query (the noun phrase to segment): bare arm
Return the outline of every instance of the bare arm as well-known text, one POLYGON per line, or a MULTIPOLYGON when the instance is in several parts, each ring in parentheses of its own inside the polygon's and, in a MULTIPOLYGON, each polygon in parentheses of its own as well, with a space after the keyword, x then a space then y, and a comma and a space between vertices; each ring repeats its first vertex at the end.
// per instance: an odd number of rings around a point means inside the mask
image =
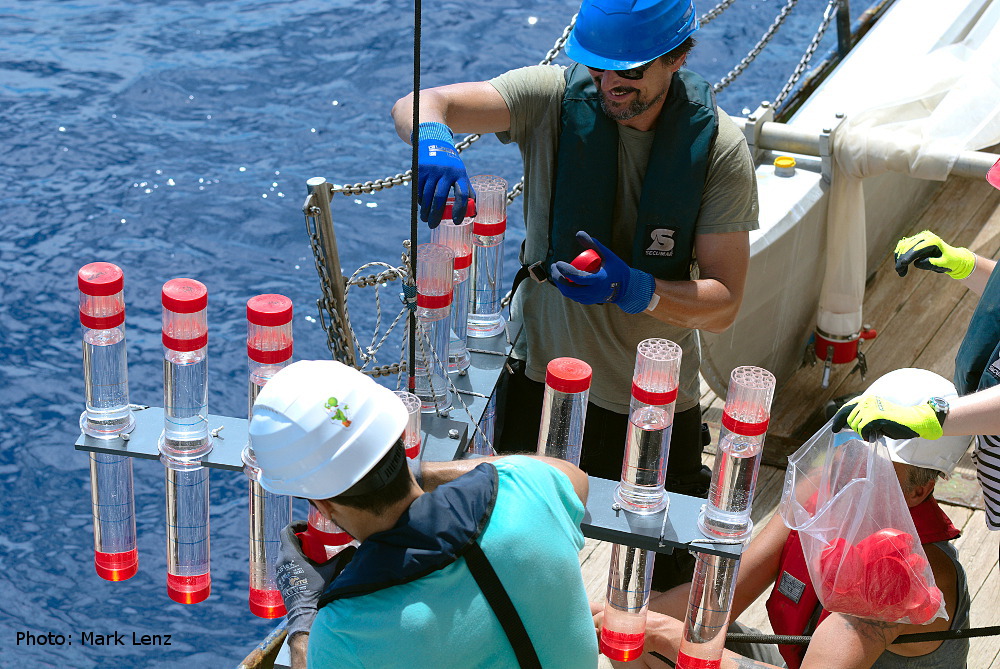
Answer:
MULTIPOLYGON (((420 122, 439 122, 449 126, 453 132, 495 133, 510 130, 510 114, 505 102, 496 89, 487 82, 467 82, 428 89, 420 91, 420 122)), ((413 117, 413 94, 411 93, 394 103, 391 114, 398 134, 404 142, 410 143, 413 117)))
POLYGON ((900 633, 902 625, 860 618, 838 613, 833 613, 819 625, 811 640, 802 665, 802 669, 869 669, 877 659, 900 633))
POLYGON ((662 321, 688 328, 722 332, 734 322, 742 301, 749 259, 749 235, 746 231, 696 235, 695 248, 700 272, 699 279, 687 281, 665 281, 657 279, 655 292, 661 298, 651 315, 662 321))
POLYGON ((987 435, 1000 434, 1000 386, 995 386, 950 401, 950 411, 942 426, 944 435, 987 435))
MULTIPOLYGON (((494 457, 474 458, 444 462, 424 462, 421 466, 421 473, 423 480, 423 487, 424 491, 430 491, 442 484, 449 482, 470 471, 480 464, 486 462, 495 462, 503 458, 495 456, 494 457)), ((569 478, 574 490, 581 501, 585 506, 589 491, 589 480, 586 474, 576 466, 566 461, 550 457, 524 454, 525 456, 541 461, 559 470, 569 478)))
POLYGON ((306 632, 301 632, 292 636, 288 642, 291 665, 291 669, 306 669, 307 665, 307 651, 309 634, 306 632))
POLYGON ((965 287, 978 295, 982 295, 988 280, 991 275, 997 261, 982 257, 977 254, 975 261, 975 267, 972 273, 964 279, 960 280, 965 287))

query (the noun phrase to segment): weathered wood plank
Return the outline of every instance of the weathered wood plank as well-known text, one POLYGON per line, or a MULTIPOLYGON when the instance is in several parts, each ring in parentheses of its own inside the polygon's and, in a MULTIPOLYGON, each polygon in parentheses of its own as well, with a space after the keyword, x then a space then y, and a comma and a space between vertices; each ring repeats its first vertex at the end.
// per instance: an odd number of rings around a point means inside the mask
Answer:
MULTIPOLYGON (((964 533, 966 526, 974 516, 974 510, 966 507, 944 503, 941 506, 947 514, 956 528, 964 533)), ((980 522, 983 522, 980 517, 980 522)))
POLYGON ((966 572, 970 595, 973 596, 973 611, 979 610, 982 606, 986 606, 994 621, 997 621, 996 607, 1000 593, 987 594, 983 589, 989 578, 998 571, 998 536, 986 528, 983 511, 976 511, 965 526, 963 534, 955 543, 962 564, 966 572), (986 599, 980 600, 985 595, 986 599))
POLYGON ((583 579, 588 598, 592 601, 602 601, 606 597, 606 592, 612 545, 610 542, 599 541, 591 557, 586 564, 583 570, 583 579))
MULTIPOLYGON (((974 599, 971 614, 971 626, 976 627, 998 624, 997 603, 1000 599, 1000 573, 995 567, 974 599)), ((1000 653, 1000 637, 996 636, 971 638, 968 662, 968 667, 989 667, 1000 653)), ((996 543, 994 539, 993 548, 995 553, 996 543)))

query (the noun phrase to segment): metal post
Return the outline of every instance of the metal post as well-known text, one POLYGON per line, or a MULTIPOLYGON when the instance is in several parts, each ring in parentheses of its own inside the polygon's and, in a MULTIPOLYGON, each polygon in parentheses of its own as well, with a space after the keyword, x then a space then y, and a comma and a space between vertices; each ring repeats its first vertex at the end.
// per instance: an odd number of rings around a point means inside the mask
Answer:
POLYGON ((305 214, 314 218, 325 258, 323 264, 328 274, 331 293, 327 298, 332 298, 335 312, 338 322, 330 325, 340 331, 336 332, 342 340, 339 344, 341 355, 340 362, 356 367, 356 361, 353 338, 350 329, 347 325, 346 304, 346 281, 342 272, 330 205, 332 193, 330 184, 322 177, 314 177, 307 180, 308 199, 305 208, 305 214))
POLYGON ((852 39, 851 22, 849 0, 840 0, 837 11, 836 24, 838 40, 838 51, 841 58, 845 57, 852 47, 852 39))

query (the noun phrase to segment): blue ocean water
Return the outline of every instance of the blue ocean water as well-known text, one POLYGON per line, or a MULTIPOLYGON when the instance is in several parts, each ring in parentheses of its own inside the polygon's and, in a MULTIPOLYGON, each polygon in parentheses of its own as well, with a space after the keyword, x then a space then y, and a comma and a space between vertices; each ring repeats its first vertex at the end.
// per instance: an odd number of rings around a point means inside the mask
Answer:
MULTIPOLYGON (((397 139, 389 117, 390 106, 411 87, 412 5, 400 0, 7 0, 0 7, 0 403, 2 519, 0 547, 0 665, 23 667, 214 667, 235 665, 273 625, 247 611, 246 481, 239 473, 212 471, 212 597, 197 606, 176 605, 165 596, 163 468, 152 460, 134 463, 141 571, 126 583, 107 583, 94 574, 87 455, 73 449, 83 397, 75 272, 95 259, 114 262, 125 270, 131 394, 133 402, 162 405, 158 292, 163 282, 178 275, 195 277, 210 287, 210 412, 234 416, 246 415, 245 302, 256 293, 281 292, 295 301, 296 358, 328 357, 315 306, 318 284, 300 210, 308 177, 321 175, 341 184, 389 176, 409 167, 409 148, 397 139), (17 644, 17 633, 72 635, 72 646, 17 644), (81 646, 81 632, 122 633, 124 646, 81 646), (133 634, 171 634, 170 647, 132 646, 133 634)), ((423 86, 489 78, 507 68, 539 62, 573 14, 579 0, 436 1, 423 2, 423 86)), ((397 263, 409 225, 409 190, 399 188, 335 201, 338 238, 346 271, 374 259, 397 263)), ((819 22, 826 0, 802 0, 771 46, 719 100, 724 109, 736 114, 776 95, 819 22)), ((703 31, 689 66, 716 82, 750 49, 784 4, 776 0, 740 0, 703 31)), ((471 173, 498 173, 512 182, 520 177, 519 153, 489 137, 465 154, 471 173)), ((512 207, 507 257, 510 274, 521 233, 520 204, 512 207)), ((359 332, 372 330, 374 308, 359 299, 351 308, 359 332)))

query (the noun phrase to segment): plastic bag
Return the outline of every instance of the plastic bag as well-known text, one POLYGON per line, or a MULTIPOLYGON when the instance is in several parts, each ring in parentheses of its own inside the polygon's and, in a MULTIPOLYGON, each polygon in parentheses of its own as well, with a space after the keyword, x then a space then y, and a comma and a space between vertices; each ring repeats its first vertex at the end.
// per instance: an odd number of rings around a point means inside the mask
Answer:
POLYGON ((871 445, 851 431, 832 433, 831 421, 790 457, 779 511, 786 525, 798 532, 812 584, 823 607, 829 611, 888 622, 926 624, 939 617, 947 619, 942 593, 936 586, 925 552, 921 545, 885 444, 880 440, 871 445))

